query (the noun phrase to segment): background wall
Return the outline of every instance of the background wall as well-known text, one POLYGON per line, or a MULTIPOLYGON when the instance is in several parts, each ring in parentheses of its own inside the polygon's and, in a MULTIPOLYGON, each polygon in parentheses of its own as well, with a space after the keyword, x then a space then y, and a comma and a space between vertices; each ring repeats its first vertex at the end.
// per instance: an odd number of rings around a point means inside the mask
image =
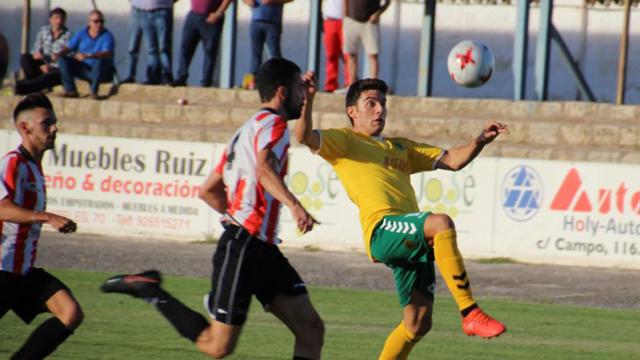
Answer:
MULTIPOLYGON (((640 268, 640 180, 635 176, 640 168, 636 165, 482 157, 458 172, 437 171, 415 174, 411 179, 420 210, 449 214, 456 223, 459 246, 466 256, 491 257, 501 256, 533 262, 640 268)), ((43 165, 47 180, 47 210, 75 219, 80 231, 89 233, 139 235, 147 237, 168 237, 187 241, 220 236, 222 231, 218 221, 219 216, 197 197, 197 189, 223 152, 225 144, 132 139, 60 134, 55 149, 47 153, 43 165)), ((287 246, 312 245, 323 249, 362 250, 363 244, 357 209, 351 202, 330 165, 304 148, 291 148, 289 173, 285 180, 292 191, 321 224, 308 234, 299 234, 287 208, 282 208, 279 235, 287 246)), ((0 150, 16 146, 18 140, 15 131, 0 130, 0 150)), ((411 229, 391 223, 390 231, 407 232, 411 229)))
MULTIPOLYGON (((439 3, 437 7, 434 79, 434 96, 442 97, 499 98, 513 98, 513 79, 511 65, 516 18, 516 5, 471 5, 439 3), (478 89, 464 89, 453 84, 447 77, 446 58, 451 47, 462 39, 470 39, 486 43, 493 50, 496 60, 496 74, 488 84, 478 89)), ((584 74, 598 100, 612 102, 615 98, 616 76, 620 35, 622 24, 622 8, 617 6, 583 9, 581 0, 556 1, 553 22, 580 63, 584 74)), ((420 29, 423 11, 423 4, 403 2, 394 3, 382 17, 381 77, 391 83, 397 94, 412 95, 416 93, 420 29)), ((309 1, 297 0, 285 6, 284 27, 282 42, 283 54, 305 67, 306 61, 309 1)), ((127 21, 130 6, 127 0, 96 0, 97 5, 106 15, 108 28, 115 33, 117 41, 116 59, 120 75, 124 74, 128 38, 127 21)), ((32 0, 33 7, 30 46, 39 27, 46 22, 49 9, 58 6, 65 8, 69 12, 68 26, 75 31, 84 25, 92 2, 85 0, 32 0)), ((0 30, 10 42, 11 56, 10 70, 17 70, 20 38, 22 0, 3 0, 0 4, 0 30)), ((640 103, 640 59, 635 56, 640 50, 640 23, 632 21, 639 16, 640 10, 634 8, 632 12, 627 82, 627 104, 640 103)), ((551 69, 549 99, 576 100, 578 92, 556 48, 552 43, 551 69)), ((250 9, 239 1, 238 22, 236 83, 240 82, 243 74, 249 68, 249 45, 248 24, 250 9)), ((530 21, 530 35, 528 65, 528 99, 533 97, 533 74, 536 34, 538 26, 538 8, 532 5, 530 21)), ((180 0, 175 4, 174 45, 174 71, 177 67, 177 58, 183 21, 190 6, 190 1, 180 0)), ((202 54, 199 48, 191 67, 190 85, 199 84, 202 54)), ((139 65, 138 80, 143 82, 145 58, 142 54, 139 65)))

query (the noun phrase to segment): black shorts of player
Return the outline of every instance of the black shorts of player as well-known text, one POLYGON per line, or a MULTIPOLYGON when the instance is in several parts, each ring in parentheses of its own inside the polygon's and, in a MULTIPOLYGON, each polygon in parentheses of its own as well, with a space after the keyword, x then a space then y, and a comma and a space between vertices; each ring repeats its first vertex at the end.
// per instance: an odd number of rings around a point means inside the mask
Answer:
POLYGON ((5 271, 0 271, 0 319, 10 310, 20 317, 24 322, 28 324, 39 314, 48 311, 45 304, 48 299, 60 290, 64 290, 71 291, 58 279, 41 268, 32 268, 27 274, 23 275, 5 271))
POLYGON ((307 294, 307 290, 302 279, 276 245, 269 244, 251 235, 243 228, 233 225, 226 225, 213 257, 212 289, 209 295, 208 309, 210 314, 215 320, 230 325, 242 325, 246 320, 252 295, 256 296, 266 310, 276 295, 297 296, 307 294))

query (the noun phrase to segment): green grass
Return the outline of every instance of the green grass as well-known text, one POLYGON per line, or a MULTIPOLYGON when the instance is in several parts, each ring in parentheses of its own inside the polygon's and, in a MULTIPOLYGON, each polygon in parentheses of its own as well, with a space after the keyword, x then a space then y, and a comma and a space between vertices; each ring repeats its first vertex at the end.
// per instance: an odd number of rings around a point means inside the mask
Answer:
MULTIPOLYGON (((509 333, 490 341, 464 336, 460 329, 459 317, 451 298, 442 296, 436 299, 433 330, 414 348, 411 359, 637 359, 640 353, 637 330, 640 319, 640 312, 481 299, 483 307, 490 313, 506 322, 509 333)), ((202 359, 190 342, 178 336, 165 320, 147 303, 127 296, 100 293, 97 287, 110 274, 79 271, 52 271, 70 286, 85 311, 85 321, 73 336, 54 353, 53 359, 202 359)), ((399 321, 401 314, 394 293, 324 288, 310 288, 312 300, 325 322, 327 328, 323 353, 325 359, 352 360, 375 359, 388 333, 399 321)), ((238 347, 231 359, 290 359, 294 339, 289 331, 271 315, 262 311, 258 302, 254 300, 252 310, 238 347)), ((0 359, 7 358, 47 316, 42 314, 30 325, 25 325, 10 311, 0 322, 0 359)), ((164 286, 188 305, 204 313, 201 303, 202 295, 209 287, 209 279, 169 277, 164 286)))
POLYGON ((494 257, 492 258, 483 258, 477 259, 478 262, 482 264, 516 264, 519 262, 515 260, 507 257, 494 257))

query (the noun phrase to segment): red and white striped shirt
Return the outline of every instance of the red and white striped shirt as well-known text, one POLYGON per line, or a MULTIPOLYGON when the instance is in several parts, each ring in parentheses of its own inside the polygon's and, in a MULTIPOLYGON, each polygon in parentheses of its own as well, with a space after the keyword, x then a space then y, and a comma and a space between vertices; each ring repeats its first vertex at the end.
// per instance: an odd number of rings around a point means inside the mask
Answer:
MULTIPOLYGON (((227 146, 215 171, 221 175, 227 188, 228 212, 232 217, 253 235, 268 243, 276 244, 282 241, 276 237, 281 203, 265 190, 256 177, 257 154, 264 149, 269 149, 275 154, 276 160, 273 166, 276 173, 282 178, 286 175, 288 166, 288 150, 290 143, 290 135, 285 119, 267 109, 262 109, 238 129, 227 146)), ((225 215, 221 220, 228 221, 229 217, 225 215)))
MULTIPOLYGON (((33 160, 29 154, 21 147, 6 154, 0 161, 0 199, 8 198, 21 207, 35 211, 44 211, 46 207, 46 194, 45 181, 42 170, 41 165, 33 160)), ((40 235, 42 223, 21 224, 5 221, 0 221, 0 270, 21 274, 27 274, 33 266, 36 258, 37 246, 40 235)))

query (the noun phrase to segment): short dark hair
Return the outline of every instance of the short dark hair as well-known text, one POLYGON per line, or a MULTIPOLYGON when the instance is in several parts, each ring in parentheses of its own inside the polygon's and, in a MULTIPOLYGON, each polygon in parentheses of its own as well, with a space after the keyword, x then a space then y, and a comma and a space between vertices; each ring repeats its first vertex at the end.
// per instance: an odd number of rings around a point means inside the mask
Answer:
POLYGON ((13 114, 14 122, 17 122, 18 118, 21 113, 26 111, 31 110, 38 108, 43 108, 53 110, 53 106, 47 96, 41 93, 33 93, 20 100, 14 109, 13 114))
POLYGON ((388 86, 383 80, 371 78, 364 79, 358 80, 349 86, 345 99, 345 107, 354 106, 363 91, 372 90, 378 90, 382 92, 386 95, 388 90, 388 86))
MULTIPOLYGON (((381 92, 386 95, 388 91, 388 87, 386 83, 382 80, 373 78, 368 78, 364 79, 358 80, 349 86, 345 99, 345 108, 355 105, 362 92, 369 90, 377 90, 381 92)), ((349 117, 350 122, 353 126, 353 120, 349 117)))
POLYGON ((256 75, 256 86, 258 90, 261 101, 266 102, 273 99, 279 86, 291 87, 296 79, 296 75, 301 73, 300 68, 292 61, 282 58, 272 58, 261 65, 256 75))
POLYGON ((52 9, 49 14, 49 18, 50 18, 55 15, 59 15, 64 19, 68 18, 67 17, 67 14, 65 10, 59 7, 55 7, 57 8, 52 9))

